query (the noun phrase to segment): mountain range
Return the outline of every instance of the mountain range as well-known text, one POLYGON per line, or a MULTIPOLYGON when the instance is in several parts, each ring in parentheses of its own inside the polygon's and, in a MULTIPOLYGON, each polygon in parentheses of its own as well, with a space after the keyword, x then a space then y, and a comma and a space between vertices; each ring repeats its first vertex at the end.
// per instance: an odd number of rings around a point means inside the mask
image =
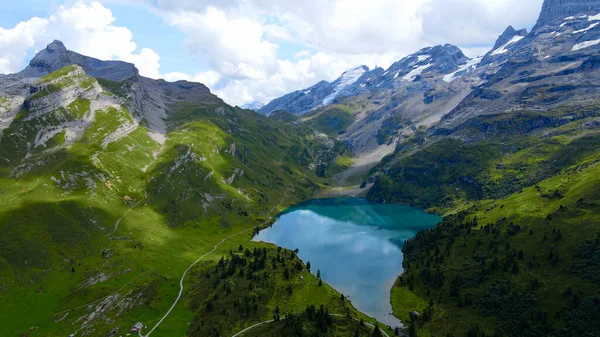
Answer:
MULTIPOLYGON (((325 113, 331 106, 346 106, 352 110, 351 122, 338 138, 348 144, 358 157, 388 147, 384 153, 389 154, 389 144, 413 134, 421 128, 450 129, 477 115, 505 111, 526 105, 530 108, 537 109, 561 105, 574 96, 588 98, 586 89, 593 85, 593 79, 582 77, 595 68, 598 40, 600 18, 593 16, 598 12, 593 2, 566 1, 557 3, 545 2, 539 21, 530 34, 524 29, 517 31, 511 26, 506 29, 489 52, 481 57, 470 59, 463 54, 458 47, 447 45, 425 48, 396 62, 386 70, 379 68, 371 70, 364 66, 348 71, 332 83, 322 81, 309 88, 294 92, 272 101, 258 111, 266 116, 280 109, 309 118, 325 113), (581 78, 582 84, 577 90, 569 85, 581 78), (556 96, 554 100, 549 97, 540 102, 541 95, 556 96)), ((370 162, 375 164, 381 157, 370 162)))

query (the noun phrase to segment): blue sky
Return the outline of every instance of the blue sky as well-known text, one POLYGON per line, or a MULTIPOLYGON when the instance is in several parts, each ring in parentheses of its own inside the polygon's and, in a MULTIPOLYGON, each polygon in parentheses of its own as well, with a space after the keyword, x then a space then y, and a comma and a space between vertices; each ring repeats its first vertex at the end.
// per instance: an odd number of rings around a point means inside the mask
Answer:
POLYGON ((61 39, 69 49, 101 59, 119 59, 134 63, 144 76, 173 80, 184 79, 202 82, 231 104, 239 105, 253 101, 265 102, 291 91, 305 88, 321 80, 333 80, 346 70, 361 65, 386 67, 402 57, 430 45, 451 43, 461 47, 466 54, 473 57, 485 53, 509 24, 518 29, 534 26, 543 0, 383 0, 308 0, 302 1, 264 0, 21 0, 0 2, 0 73, 16 72, 22 69, 33 55, 54 39, 61 39))

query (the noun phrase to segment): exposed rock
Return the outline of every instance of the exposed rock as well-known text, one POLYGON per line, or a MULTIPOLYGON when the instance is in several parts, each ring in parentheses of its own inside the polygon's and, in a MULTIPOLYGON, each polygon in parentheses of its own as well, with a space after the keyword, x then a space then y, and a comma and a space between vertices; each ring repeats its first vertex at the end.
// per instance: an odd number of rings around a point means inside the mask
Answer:
POLYGON ((37 53, 30 63, 28 67, 19 74, 24 77, 41 77, 69 65, 76 64, 82 67, 86 73, 93 77, 114 81, 122 81, 132 77, 138 75, 138 71, 133 64, 120 61, 102 61, 67 50, 61 41, 55 40, 43 50, 37 53))
POLYGON ((540 16, 533 30, 535 31, 544 25, 555 21, 564 19, 570 16, 589 14, 595 15, 600 13, 600 2, 596 0, 545 0, 543 4, 540 16))

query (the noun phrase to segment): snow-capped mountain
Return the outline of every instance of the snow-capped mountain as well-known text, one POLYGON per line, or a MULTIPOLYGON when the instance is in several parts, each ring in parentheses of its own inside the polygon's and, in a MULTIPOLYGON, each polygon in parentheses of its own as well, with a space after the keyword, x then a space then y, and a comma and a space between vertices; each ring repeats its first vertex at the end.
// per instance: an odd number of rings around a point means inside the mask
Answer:
POLYGON ((258 112, 264 115, 269 115, 274 112, 280 110, 284 110, 299 115, 315 109, 316 108, 330 105, 336 101, 336 99, 346 97, 351 95, 353 85, 357 83, 364 75, 369 73, 369 68, 364 65, 344 72, 339 78, 332 82, 322 81, 307 89, 296 91, 274 100, 261 108, 258 112))
POLYGON ((266 115, 276 110, 286 110, 295 114, 321 114, 322 108, 332 104, 340 104, 349 108, 354 116, 354 122, 338 137, 351 145, 356 154, 369 153, 379 147, 411 134, 421 127, 443 130, 455 127, 479 114, 500 113, 522 108, 543 109, 575 101, 600 98, 600 91, 594 90, 600 83, 594 74, 600 66, 600 2, 588 0, 545 0, 539 20, 531 33, 524 29, 517 30, 510 26, 499 36, 493 47, 485 56, 469 59, 456 46, 448 45, 425 48, 396 62, 386 70, 379 68, 352 76, 353 71, 347 72, 334 83, 321 82, 310 88, 287 95, 268 104, 260 111, 266 115), (335 90, 335 83, 344 83, 342 90, 335 90))
POLYGON ((241 108, 249 110, 257 111, 263 107, 264 107, 265 104, 261 102, 255 101, 254 102, 248 103, 243 105, 241 108))

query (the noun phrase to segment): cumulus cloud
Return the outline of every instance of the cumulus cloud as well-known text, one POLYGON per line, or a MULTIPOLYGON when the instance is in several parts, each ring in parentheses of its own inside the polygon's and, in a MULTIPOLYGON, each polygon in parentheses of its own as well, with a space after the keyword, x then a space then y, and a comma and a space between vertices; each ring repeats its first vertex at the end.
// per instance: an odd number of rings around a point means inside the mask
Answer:
POLYGON ((187 43, 191 52, 206 59, 211 67, 225 76, 240 78, 263 79, 275 70, 273 67, 276 62, 276 53, 277 45, 263 38, 266 32, 263 25, 259 22, 251 18, 242 17, 234 14, 227 14, 223 11, 214 7, 208 7, 204 13, 186 12, 180 12, 167 14, 166 19, 169 24, 176 26, 183 30, 188 36, 187 43))
POLYGON ((137 46, 133 39, 133 34, 128 28, 112 25, 115 20, 111 11, 98 2, 85 3, 80 1, 67 6, 59 6, 53 14, 46 18, 34 18, 18 24, 10 29, 0 28, 0 69, 1 73, 16 72, 24 68, 26 62, 25 57, 29 51, 36 51, 43 48, 55 39, 61 39, 69 49, 85 55, 107 60, 116 59, 135 63, 142 75, 155 78, 160 78, 159 64, 160 56, 150 48, 144 48, 136 54, 137 46))
MULTIPOLYGON (((39 49, 58 36, 69 48, 78 52, 103 59, 119 59, 135 63, 143 75, 155 78, 161 77, 172 81, 182 79, 204 83, 229 103, 239 105, 253 101, 267 102, 283 94, 310 86, 321 80, 335 80, 344 70, 361 65, 386 67, 402 57, 430 45, 449 43, 459 45, 470 58, 486 53, 508 24, 517 28, 532 27, 539 13, 543 0, 315 0, 293 1, 268 0, 126 0, 131 4, 143 5, 185 34, 188 52, 194 60, 211 70, 198 73, 181 71, 160 74, 160 56, 150 48, 138 50, 131 32, 125 27, 115 26, 111 11, 98 2, 77 2, 70 6, 62 6, 49 18, 33 18, 10 29, 0 29, 0 72, 12 72, 22 69, 26 51, 39 49)), ((117 0, 98 0, 108 4, 117 0)))
POLYGON ((207 72, 202 72, 192 75, 184 73, 179 72, 175 72, 167 73, 162 76, 165 80, 170 81, 186 80, 186 81, 203 83, 205 85, 209 87, 214 87, 221 78, 221 74, 215 71, 205 71, 207 72))

